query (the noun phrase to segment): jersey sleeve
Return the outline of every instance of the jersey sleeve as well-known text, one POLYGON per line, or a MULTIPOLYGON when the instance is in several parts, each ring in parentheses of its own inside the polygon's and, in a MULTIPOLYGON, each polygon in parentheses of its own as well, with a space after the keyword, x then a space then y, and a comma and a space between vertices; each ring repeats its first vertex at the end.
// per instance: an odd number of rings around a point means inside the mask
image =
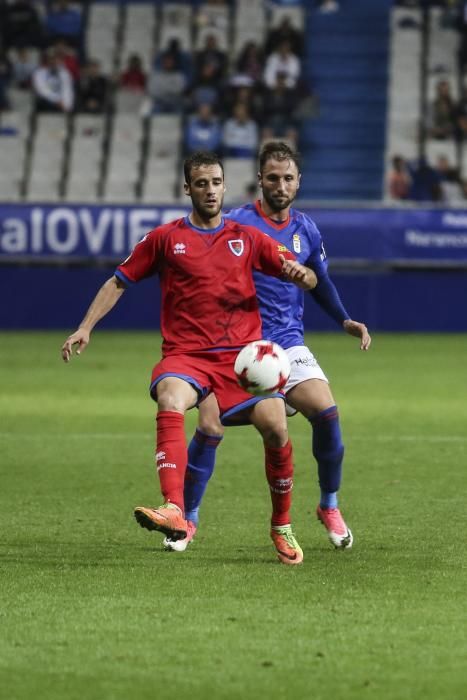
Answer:
POLYGON ((305 263, 304 263, 307 267, 311 267, 317 275, 318 279, 327 275, 328 266, 328 262, 321 234, 315 223, 308 217, 304 215, 304 223, 310 243, 310 254, 305 263))
POLYGON ((161 236, 156 229, 150 232, 139 242, 138 242, 129 256, 124 262, 117 266, 114 275, 127 285, 131 285, 143 279, 155 274, 158 262, 161 256, 160 247, 161 236))
POLYGON ((250 228, 254 236, 254 248, 253 267, 261 272, 280 278, 282 271, 282 264, 280 258, 281 254, 286 260, 296 260, 295 255, 289 251, 287 247, 282 244, 258 229, 250 228))

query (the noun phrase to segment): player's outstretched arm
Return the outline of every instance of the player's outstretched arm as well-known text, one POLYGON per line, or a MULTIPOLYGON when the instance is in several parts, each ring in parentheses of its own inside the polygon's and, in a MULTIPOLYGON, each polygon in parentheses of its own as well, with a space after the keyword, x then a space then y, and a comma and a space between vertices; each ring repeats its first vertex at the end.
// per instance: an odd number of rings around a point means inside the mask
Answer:
POLYGON ((360 345, 360 349, 365 351, 368 350, 371 344, 371 337, 365 324, 355 321, 351 319, 348 319, 343 322, 343 328, 348 334, 361 339, 360 345))
POLYGON ((283 256, 281 254, 279 257, 282 264, 282 274, 285 279, 295 284, 301 288, 306 290, 310 290, 316 287, 318 281, 315 272, 311 269, 302 265, 298 261, 288 260, 283 256))
POLYGON ((73 353, 73 347, 77 344, 76 354, 78 355, 89 345, 90 333, 99 320, 103 318, 113 307, 118 301, 125 290, 125 285, 116 277, 114 276, 105 282, 98 292, 77 330, 67 338, 61 349, 62 358, 65 362, 69 362, 73 353))

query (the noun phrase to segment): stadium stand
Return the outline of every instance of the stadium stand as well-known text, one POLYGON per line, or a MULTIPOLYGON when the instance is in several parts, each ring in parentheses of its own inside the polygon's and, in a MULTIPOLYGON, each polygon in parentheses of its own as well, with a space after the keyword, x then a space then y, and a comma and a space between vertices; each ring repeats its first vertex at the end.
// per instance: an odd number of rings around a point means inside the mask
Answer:
POLYGON ((70 151, 67 184, 65 196, 68 201, 91 202, 98 198, 99 185, 102 175, 104 142, 106 118, 102 115, 77 114, 74 120, 74 133, 70 151))
POLYGON ((69 120, 67 115, 61 114, 37 114, 35 134, 27 170, 26 183, 25 182, 27 196, 30 201, 57 201, 61 199, 63 191, 66 151, 69 135, 69 120))
POLYGON ((340 12, 324 14, 315 9, 308 14, 307 28, 308 46, 305 66, 306 78, 318 96, 320 108, 317 118, 304 124, 302 136, 303 149, 306 154, 302 192, 302 196, 311 199, 345 200, 350 199, 380 199, 382 194, 386 104, 387 100, 387 77, 390 1, 386 0, 376 3, 371 0, 356 0, 350 4, 343 3, 340 12))
POLYGON ((391 34, 389 80, 389 99, 387 119, 386 162, 394 155, 399 154, 409 159, 413 159, 418 155, 419 147, 421 111, 422 69, 422 38, 421 25, 422 21, 420 8, 412 8, 408 9, 403 7, 393 9, 391 21, 391 34))
POLYGON ((29 112, 13 111, 5 111, 0 114, 0 200, 18 201, 21 195, 24 176, 26 149, 29 130, 29 112))
MULTIPOLYGON (((9 109, 0 114, 0 163, 11 164, 0 176, 0 197, 14 200, 117 201, 180 201, 179 178, 187 123, 210 90, 193 82, 197 58, 211 35, 228 58, 227 74, 220 85, 214 85, 214 111, 221 125, 230 117, 240 90, 253 90, 255 101, 248 104, 250 116, 258 123, 260 138, 269 137, 270 125, 283 122, 271 118, 269 100, 261 80, 238 72, 235 64, 246 43, 253 42, 267 62, 266 42, 279 33, 284 20, 303 37, 304 55, 297 51, 302 66, 297 109, 289 116, 291 128, 273 136, 296 139, 305 159, 301 197, 311 200, 380 200, 387 187, 384 174, 395 155, 402 154, 408 162, 424 154, 433 166, 444 157, 455 168, 467 173, 467 150, 457 132, 444 139, 434 138, 429 129, 429 110, 440 80, 448 81, 456 106, 463 90, 457 55, 461 40, 455 23, 446 21, 446 8, 439 3, 394 5, 390 0, 356 0, 335 4, 334 12, 322 12, 320 2, 289 3, 243 0, 211 2, 204 0, 116 2, 105 0, 73 4, 82 17, 83 48, 77 50, 82 76, 76 80, 76 105, 69 116, 35 114, 33 96, 27 84, 7 86, 9 109), (175 40, 184 54, 181 69, 188 83, 182 98, 171 111, 158 108, 148 89, 155 66, 160 67, 161 55, 175 40), (86 118, 80 95, 80 84, 91 61, 97 61, 109 85, 109 97, 98 119, 86 118), (146 75, 146 87, 124 89, 119 80, 132 55, 138 55, 146 75), (171 167, 176 174, 167 176, 171 167)), ((229 169, 235 172, 235 184, 227 195, 234 201, 251 185, 252 162, 232 162, 229 169)), ((48 3, 33 2, 43 23, 43 35, 47 38, 48 3)), ((30 46, 30 55, 37 63, 38 47, 30 46)))

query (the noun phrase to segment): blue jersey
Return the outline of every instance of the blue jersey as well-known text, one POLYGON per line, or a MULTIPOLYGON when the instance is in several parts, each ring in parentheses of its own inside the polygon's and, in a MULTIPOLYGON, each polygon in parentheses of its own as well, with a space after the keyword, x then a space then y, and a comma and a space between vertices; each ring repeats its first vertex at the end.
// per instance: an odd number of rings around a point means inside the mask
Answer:
MULTIPOLYGON (((225 217, 242 224, 256 227, 282 244, 294 254, 299 262, 314 270, 318 278, 327 274, 327 262, 320 232, 315 224, 308 216, 297 210, 291 208, 288 220, 282 223, 274 222, 264 214, 259 201, 230 211, 225 217)), ((304 344, 303 312, 304 308, 304 291, 294 284, 254 271, 254 279, 261 313, 263 338, 272 340, 285 348, 304 344)))

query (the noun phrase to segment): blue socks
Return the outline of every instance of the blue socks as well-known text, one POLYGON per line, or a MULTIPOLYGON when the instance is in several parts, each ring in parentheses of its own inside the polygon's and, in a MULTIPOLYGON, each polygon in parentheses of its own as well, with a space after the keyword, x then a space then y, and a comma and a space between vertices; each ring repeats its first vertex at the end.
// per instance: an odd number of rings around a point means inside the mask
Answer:
POLYGON ((199 517, 198 513, 201 502, 209 480, 214 470, 216 455, 216 450, 223 436, 210 436, 197 429, 188 447, 188 464, 185 479, 184 492, 185 518, 191 521, 197 525, 199 517))
POLYGON ((342 441, 337 406, 333 406, 308 419, 313 429, 312 452, 318 464, 318 475, 321 492, 320 504, 321 508, 337 508, 338 504, 337 497, 337 492, 340 486, 342 474, 342 464, 344 452, 344 447, 342 441))

